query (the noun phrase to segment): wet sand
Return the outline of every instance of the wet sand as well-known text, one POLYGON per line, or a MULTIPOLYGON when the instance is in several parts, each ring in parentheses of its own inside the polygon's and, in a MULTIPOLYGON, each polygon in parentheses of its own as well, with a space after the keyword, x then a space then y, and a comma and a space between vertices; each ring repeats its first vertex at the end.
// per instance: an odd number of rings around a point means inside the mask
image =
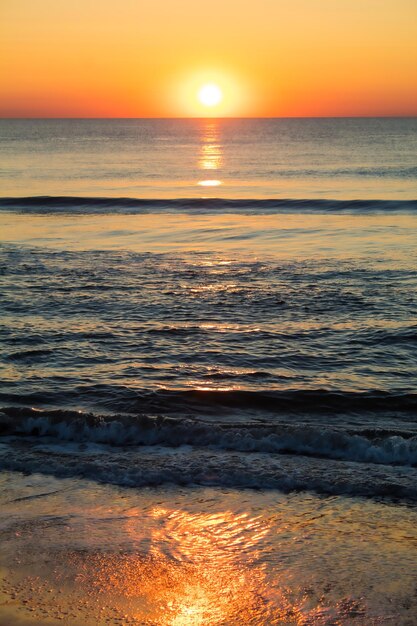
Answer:
POLYGON ((393 624, 411 626, 417 613, 417 602, 415 594, 416 510, 408 507, 344 497, 321 497, 307 493, 287 495, 274 491, 166 487, 135 490, 106 486, 88 481, 4 472, 1 479, 1 626, 29 626, 33 624, 102 625, 114 624, 167 626, 260 624, 319 625, 341 624, 354 625, 393 624))

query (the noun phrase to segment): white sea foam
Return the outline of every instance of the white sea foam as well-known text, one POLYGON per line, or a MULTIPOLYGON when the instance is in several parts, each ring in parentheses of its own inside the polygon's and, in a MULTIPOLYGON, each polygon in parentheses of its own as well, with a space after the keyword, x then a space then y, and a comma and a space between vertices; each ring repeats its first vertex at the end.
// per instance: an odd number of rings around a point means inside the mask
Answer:
POLYGON ((187 419, 161 419, 143 416, 139 418, 132 417, 83 419, 74 419, 27 416, 12 421, 7 415, 4 419, 4 431, 9 434, 43 437, 54 437, 63 441, 85 442, 118 446, 154 446, 159 445, 176 448, 185 445, 216 450, 234 450, 240 452, 257 452, 271 454, 297 454, 364 463, 391 464, 410 466, 417 464, 417 436, 373 432, 373 439, 358 433, 350 433, 345 430, 327 427, 323 425, 299 424, 295 426, 288 424, 262 426, 254 424, 216 424, 187 419))

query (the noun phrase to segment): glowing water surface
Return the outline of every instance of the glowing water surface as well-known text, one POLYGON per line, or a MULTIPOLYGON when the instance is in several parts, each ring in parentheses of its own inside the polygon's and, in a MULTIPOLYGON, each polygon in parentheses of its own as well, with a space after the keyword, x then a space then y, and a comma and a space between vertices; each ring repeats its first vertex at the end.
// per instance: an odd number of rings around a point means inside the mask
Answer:
POLYGON ((416 199, 415 156, 417 145, 417 123, 415 118, 261 119, 230 119, 164 119, 0 120, 0 134, 2 150, 2 196, 22 196, 53 195, 152 198, 188 198, 203 195, 226 198, 259 198, 416 199), (201 180, 219 180, 222 187, 197 187, 201 180))
POLYGON ((84 625, 120 624, 165 626, 230 625, 338 625, 411 624, 417 605, 413 594, 416 514, 414 509, 339 497, 324 498, 306 494, 283 494, 201 488, 175 489, 168 487, 138 491, 101 486, 88 481, 58 480, 38 475, 3 474, 0 482, 2 558, 2 624, 30 625, 34 623, 84 625))

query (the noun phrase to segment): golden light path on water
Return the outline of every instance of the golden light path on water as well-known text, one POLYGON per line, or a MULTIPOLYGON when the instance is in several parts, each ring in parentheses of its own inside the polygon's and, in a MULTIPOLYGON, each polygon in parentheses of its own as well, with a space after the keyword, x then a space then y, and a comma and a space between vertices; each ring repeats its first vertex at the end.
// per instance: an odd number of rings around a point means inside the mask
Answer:
MULTIPOLYGON (((192 513, 185 510, 156 507, 144 515, 140 508, 134 507, 126 512, 119 532, 127 544, 137 549, 107 550, 104 546, 94 547, 97 537, 92 530, 89 549, 62 549, 54 552, 52 571, 45 571, 43 559, 31 564, 31 571, 36 575, 26 579, 23 586, 35 593, 42 611, 51 611, 47 601, 63 591, 67 599, 59 597, 57 606, 61 603, 61 618, 70 617, 77 624, 82 614, 95 614, 98 624, 116 621, 122 616, 123 624, 149 624, 161 626, 193 626, 252 623, 254 619, 266 624, 269 612, 268 592, 265 582, 265 566, 259 563, 258 547, 269 532, 268 524, 260 515, 238 514, 228 511, 210 514, 192 513), (43 598, 46 591, 47 603, 43 598)), ((100 513, 91 509, 90 515, 100 513)), ((24 606, 29 600, 23 599, 24 606)))
MULTIPOLYGON (((201 127, 200 146, 200 152, 198 160, 198 168, 204 172, 208 170, 213 172, 222 168, 223 160, 223 147, 221 141, 219 124, 217 120, 204 120, 201 127)), ((214 178, 200 180, 197 184, 204 187, 216 187, 222 185, 222 181, 214 178)))
MULTIPOLYGON (((246 623, 255 626, 375 626, 384 623, 383 614, 396 615, 403 599, 409 601, 408 614, 414 610, 411 538, 415 529, 415 512, 406 508, 398 509, 376 503, 332 497, 326 499, 307 494, 285 494, 203 488, 127 490, 67 479, 62 481, 48 476, 9 474, 0 480, 0 535, 3 547, 0 556, 0 602, 3 626, 32 626, 36 624, 75 626, 240 626, 246 623), (401 601, 394 605, 391 598, 401 601)), ((398 621, 401 626, 412 622, 398 621)))
MULTIPOLYGON (((256 547, 269 530, 260 516, 251 517, 247 514, 236 515, 231 512, 211 514, 198 514, 185 511, 156 508, 151 513, 152 524, 150 557, 153 563, 161 565, 161 576, 154 577, 147 603, 160 608, 155 618, 157 623, 175 626, 184 626, 202 624, 220 624, 239 615, 241 619, 250 617, 253 607, 255 594, 262 577, 262 567, 249 568, 250 563, 257 559, 256 547), (167 541, 169 541, 169 551, 176 564, 167 567, 166 558, 167 541), (243 552, 250 552, 250 560, 244 567, 240 562, 243 552), (157 524, 162 520, 162 528, 157 524)), ((143 530, 134 514, 125 527, 130 536, 136 540, 143 530)))
POLYGON ((216 179, 207 179, 209 180, 199 181, 198 185, 205 187, 216 187, 221 185, 221 181, 220 181, 216 179))

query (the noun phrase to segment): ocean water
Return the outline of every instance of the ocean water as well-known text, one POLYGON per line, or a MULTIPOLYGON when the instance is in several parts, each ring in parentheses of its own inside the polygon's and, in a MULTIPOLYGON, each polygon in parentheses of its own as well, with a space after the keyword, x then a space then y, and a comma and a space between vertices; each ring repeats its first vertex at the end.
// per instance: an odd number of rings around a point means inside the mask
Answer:
POLYGON ((6 512, 1 519, 2 539, 7 545, 5 597, 21 600, 21 621, 11 612, 5 623, 34 623, 44 609, 50 620, 91 623, 190 624, 414 624, 416 613, 412 568, 417 491, 417 194, 416 175, 417 121, 413 119, 278 120, 1 120, 0 254, 1 312, 0 467, 3 471, 0 495, 6 512), (46 600, 53 570, 71 598, 55 614, 46 600), (78 570, 91 593, 84 614, 68 618, 69 607, 79 595, 78 570), (101 585, 113 613, 97 614, 88 603, 101 585), (222 603, 216 604, 216 571, 232 582, 222 603), (118 599, 109 599, 108 571, 115 570, 118 599), (133 594, 133 569, 144 586, 139 597, 133 594), (31 618, 26 609, 38 594, 42 601, 31 618), (49 559, 36 566, 39 544, 49 559), (120 601, 122 574, 131 580, 120 601), (29 567, 32 578, 29 597, 24 581, 29 567), (175 600, 166 593, 182 581, 175 600), (205 554, 212 565, 201 573, 205 554), (236 602, 246 592, 247 606, 236 602), (196 584, 184 592, 186 579, 196 584), (55 563, 66 563, 66 574, 55 563))
POLYGON ((0 174, 1 196, 21 197, 32 196, 124 197, 160 200, 188 198, 267 199, 416 200, 417 118, 395 118, 373 119, 337 119, 109 120, 0 120, 1 169, 0 174))

